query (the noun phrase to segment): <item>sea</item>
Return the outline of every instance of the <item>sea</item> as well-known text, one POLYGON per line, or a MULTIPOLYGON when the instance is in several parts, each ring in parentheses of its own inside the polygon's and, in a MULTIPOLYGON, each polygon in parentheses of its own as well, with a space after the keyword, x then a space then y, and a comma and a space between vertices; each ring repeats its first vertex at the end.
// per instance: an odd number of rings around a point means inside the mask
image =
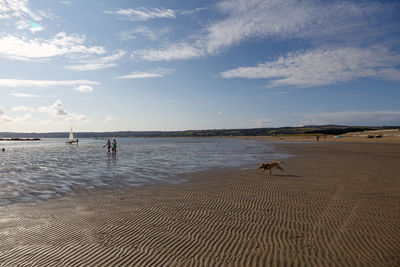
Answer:
POLYGON ((266 142, 233 138, 191 138, 117 138, 117 155, 109 155, 105 146, 107 139, 79 139, 79 144, 66 144, 66 139, 49 138, 38 141, 0 141, 0 200, 0 206, 18 203, 42 201, 54 198, 63 197, 73 192, 79 192, 101 188, 112 188, 138 186, 159 183, 181 183, 186 181, 185 174, 219 168, 227 168, 256 169, 261 162, 280 160, 291 155, 266 142))

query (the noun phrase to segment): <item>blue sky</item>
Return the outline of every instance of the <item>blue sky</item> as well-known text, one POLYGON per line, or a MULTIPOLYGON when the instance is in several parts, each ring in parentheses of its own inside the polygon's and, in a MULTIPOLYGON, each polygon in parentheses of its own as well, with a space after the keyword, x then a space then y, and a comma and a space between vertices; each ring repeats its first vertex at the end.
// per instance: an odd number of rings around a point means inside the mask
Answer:
POLYGON ((71 126, 77 131, 160 130, 206 129, 299 126, 313 124, 375 125, 400 125, 400 1, 231 0, 211 1, 154 0, 148 1, 87 0, 83 1, 71 0, 0 0, 0 131, 33 132, 68 131, 71 126))

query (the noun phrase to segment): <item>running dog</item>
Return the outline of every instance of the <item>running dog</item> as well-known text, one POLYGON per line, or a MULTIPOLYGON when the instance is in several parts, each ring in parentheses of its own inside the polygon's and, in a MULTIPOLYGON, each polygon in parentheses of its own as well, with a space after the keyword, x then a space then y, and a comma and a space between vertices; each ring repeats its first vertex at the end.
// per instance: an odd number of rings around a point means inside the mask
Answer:
POLYGON ((282 167, 278 164, 285 163, 281 161, 275 161, 277 162, 263 163, 259 165, 259 169, 264 169, 258 174, 261 174, 266 170, 268 169, 270 172, 270 176, 272 173, 272 168, 276 168, 281 170, 282 172, 284 171, 282 167))

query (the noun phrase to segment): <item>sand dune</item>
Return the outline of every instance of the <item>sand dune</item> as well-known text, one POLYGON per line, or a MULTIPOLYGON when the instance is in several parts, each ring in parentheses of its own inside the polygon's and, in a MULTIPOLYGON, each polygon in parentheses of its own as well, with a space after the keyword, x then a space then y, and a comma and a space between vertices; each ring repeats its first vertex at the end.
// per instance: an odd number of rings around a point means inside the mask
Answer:
POLYGON ((41 203, 11 205, 0 208, 0 266, 223 266, 227 265, 246 266, 272 266, 276 265, 307 266, 400 266, 400 165, 400 146, 380 144, 284 144, 279 146, 298 155, 285 161, 283 173, 273 170, 274 175, 258 175, 257 162, 254 170, 225 169, 186 175, 190 182, 177 185, 157 185, 126 189, 87 192, 41 203))

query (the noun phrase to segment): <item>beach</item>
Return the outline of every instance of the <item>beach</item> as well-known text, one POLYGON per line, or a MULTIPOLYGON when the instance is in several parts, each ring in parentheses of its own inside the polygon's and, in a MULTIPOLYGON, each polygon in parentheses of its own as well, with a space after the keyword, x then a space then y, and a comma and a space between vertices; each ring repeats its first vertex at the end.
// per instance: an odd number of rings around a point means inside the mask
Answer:
POLYGON ((188 182, 177 184, 159 184, 117 189, 101 189, 71 194, 65 197, 42 202, 14 204, 0 207, 0 266, 340 266, 400 266, 400 143, 373 141, 366 142, 274 142, 274 146, 288 150, 293 156, 283 161, 284 172, 274 169, 271 176, 266 172, 260 175, 257 167, 260 162, 255 162, 253 169, 226 168, 181 175, 188 182))

